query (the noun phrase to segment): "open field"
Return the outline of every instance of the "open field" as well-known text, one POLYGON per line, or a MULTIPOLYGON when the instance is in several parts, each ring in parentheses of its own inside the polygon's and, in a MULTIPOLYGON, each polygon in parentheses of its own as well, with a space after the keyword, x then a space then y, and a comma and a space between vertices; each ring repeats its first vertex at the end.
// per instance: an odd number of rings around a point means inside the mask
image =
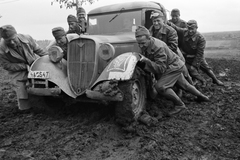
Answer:
POLYGON ((240 31, 236 31, 234 32, 225 32, 209 33, 205 33, 203 34, 207 41, 206 46, 205 57, 208 58, 224 58, 229 59, 240 60, 240 31))
MULTIPOLYGON (((240 65, 240 32, 223 32, 203 34, 207 40, 206 58, 209 64, 213 69, 219 79, 224 82, 225 86, 220 87, 213 84, 209 78, 205 74, 208 84, 206 88, 196 87, 211 98, 211 102, 199 103, 195 101, 193 96, 185 93, 183 99, 188 109, 172 117, 167 116, 163 113, 163 118, 158 120, 156 126, 147 126, 138 121, 128 128, 123 128, 116 123, 115 119, 113 106, 105 106, 101 105, 80 103, 63 109, 51 109, 46 106, 41 106, 41 101, 33 104, 34 108, 33 113, 21 114, 17 108, 16 97, 11 80, 0 66, 0 159, 5 160, 239 160, 240 158, 240 65), (225 38, 232 34, 232 38, 225 38)), ((164 112, 173 106, 170 102, 158 97, 156 101, 148 103, 147 110, 153 117, 157 116, 159 112, 166 113, 164 112)))

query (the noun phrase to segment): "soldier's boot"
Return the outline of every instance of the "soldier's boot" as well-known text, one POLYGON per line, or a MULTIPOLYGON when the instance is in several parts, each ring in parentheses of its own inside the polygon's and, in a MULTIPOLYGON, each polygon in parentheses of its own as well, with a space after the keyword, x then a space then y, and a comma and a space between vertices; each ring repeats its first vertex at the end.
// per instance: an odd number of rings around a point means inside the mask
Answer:
POLYGON ((167 99, 171 100, 174 104, 174 109, 169 112, 169 115, 173 115, 181 112, 182 110, 187 109, 185 105, 182 101, 176 94, 173 90, 169 88, 169 89, 166 90, 163 94, 167 99))
POLYGON ((197 96, 197 100, 200 101, 202 101, 209 102, 210 100, 207 96, 203 94, 193 86, 191 85, 190 84, 186 90, 192 94, 196 96, 197 96))
POLYGON ((219 86, 223 86, 224 85, 222 81, 221 83, 220 79, 219 81, 213 72, 212 70, 207 70, 206 73, 208 76, 212 78, 213 83, 219 85, 219 86))
POLYGON ((202 87, 206 87, 207 83, 207 82, 201 75, 197 75, 199 76, 194 77, 202 83, 202 87))

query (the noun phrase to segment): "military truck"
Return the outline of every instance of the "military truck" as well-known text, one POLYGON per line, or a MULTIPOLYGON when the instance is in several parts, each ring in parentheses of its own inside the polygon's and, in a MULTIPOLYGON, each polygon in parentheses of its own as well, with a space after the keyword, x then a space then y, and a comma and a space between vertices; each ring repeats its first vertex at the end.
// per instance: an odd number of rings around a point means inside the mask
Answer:
POLYGON ((108 102, 115 105, 116 117, 120 119, 131 120, 137 120, 141 114, 145 107, 147 99, 151 93, 152 89, 151 84, 151 73, 144 72, 138 65, 140 49, 135 38, 135 30, 137 25, 142 25, 148 28, 153 24, 150 17, 152 11, 157 10, 163 12, 166 20, 166 11, 162 5, 156 2, 129 2, 104 6, 91 10, 88 14, 88 34, 84 34, 68 43, 67 59, 57 59, 62 50, 55 46, 49 50, 49 55, 38 58, 31 66, 28 76, 29 80, 28 93, 41 96, 49 96, 63 100, 67 97, 71 97, 71 101, 108 102))

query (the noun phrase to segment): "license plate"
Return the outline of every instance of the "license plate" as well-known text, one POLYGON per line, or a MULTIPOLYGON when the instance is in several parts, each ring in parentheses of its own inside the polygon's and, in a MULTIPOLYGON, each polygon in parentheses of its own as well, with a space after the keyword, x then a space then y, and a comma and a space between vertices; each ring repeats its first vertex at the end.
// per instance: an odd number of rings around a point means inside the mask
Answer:
POLYGON ((48 79, 50 76, 49 72, 45 71, 30 71, 28 74, 28 78, 32 78, 43 79, 48 79))

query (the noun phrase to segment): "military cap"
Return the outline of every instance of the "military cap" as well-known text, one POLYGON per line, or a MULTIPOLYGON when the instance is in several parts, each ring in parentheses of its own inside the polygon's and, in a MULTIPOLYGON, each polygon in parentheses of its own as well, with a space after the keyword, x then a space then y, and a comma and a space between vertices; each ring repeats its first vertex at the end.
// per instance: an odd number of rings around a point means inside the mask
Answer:
POLYGON ((180 16, 180 10, 176 8, 174 9, 172 9, 171 14, 171 15, 175 15, 176 14, 180 16))
POLYGON ((71 22, 78 22, 76 17, 73 15, 68 15, 67 19, 68 23, 71 22))
POLYGON ((15 29, 12 25, 5 25, 1 27, 0 30, 0 34, 2 38, 7 39, 13 38, 17 33, 15 29))
POLYGON ((55 38, 55 39, 59 39, 64 36, 66 35, 66 34, 65 30, 61 27, 56 27, 52 29, 52 33, 55 38))
POLYGON ((150 37, 150 33, 148 29, 143 26, 139 26, 136 28, 135 37, 146 35, 149 35, 150 37))
POLYGON ((150 19, 157 18, 164 17, 163 13, 160 11, 152 11, 151 14, 150 19))
POLYGON ((77 9, 77 14, 84 14, 85 16, 86 13, 84 8, 80 7, 77 9))
POLYGON ((187 26, 191 28, 194 27, 198 28, 196 27, 198 27, 197 22, 196 20, 190 20, 187 22, 187 26))

